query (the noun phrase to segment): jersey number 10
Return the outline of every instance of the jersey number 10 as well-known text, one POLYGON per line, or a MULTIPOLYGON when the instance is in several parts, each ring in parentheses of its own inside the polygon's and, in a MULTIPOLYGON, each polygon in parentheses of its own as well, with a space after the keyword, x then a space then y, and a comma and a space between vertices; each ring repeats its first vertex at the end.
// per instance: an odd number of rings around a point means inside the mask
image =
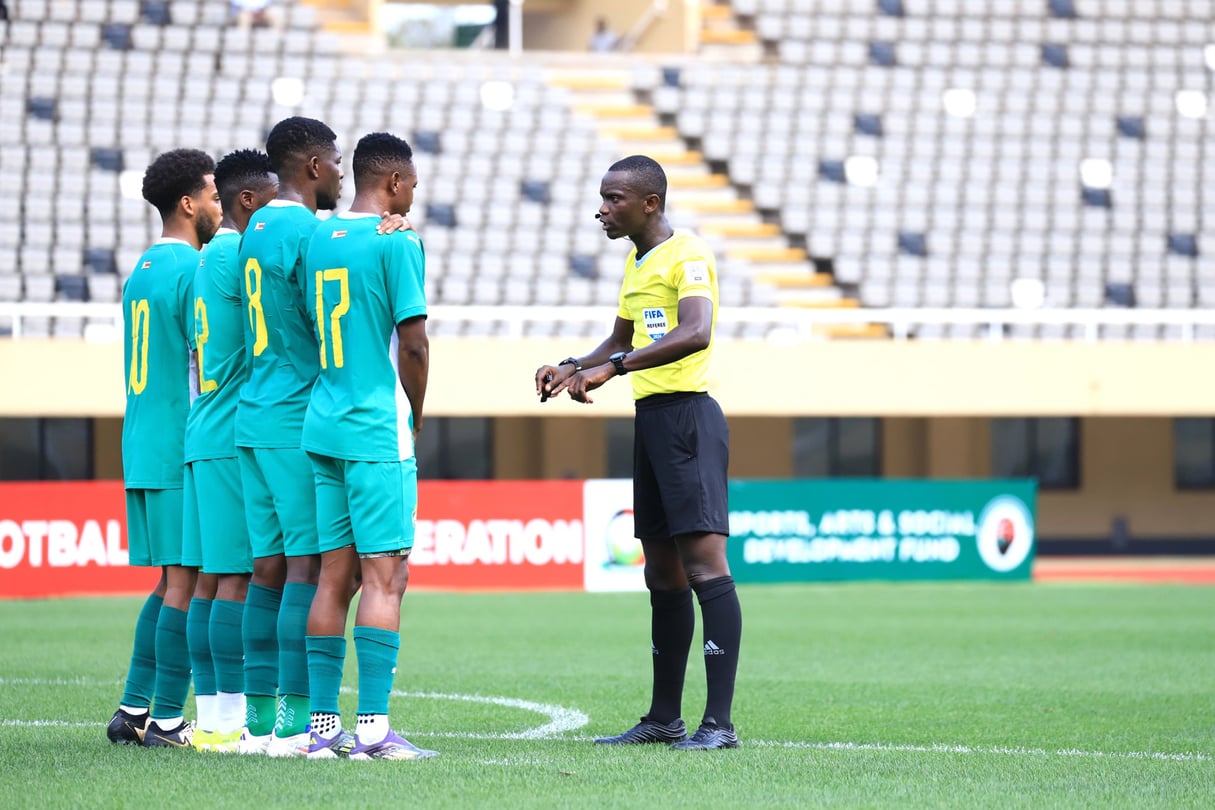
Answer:
POLYGON ((138 395, 146 389, 148 371, 148 348, 150 324, 150 305, 147 299, 131 300, 131 356, 128 381, 128 393, 138 395))

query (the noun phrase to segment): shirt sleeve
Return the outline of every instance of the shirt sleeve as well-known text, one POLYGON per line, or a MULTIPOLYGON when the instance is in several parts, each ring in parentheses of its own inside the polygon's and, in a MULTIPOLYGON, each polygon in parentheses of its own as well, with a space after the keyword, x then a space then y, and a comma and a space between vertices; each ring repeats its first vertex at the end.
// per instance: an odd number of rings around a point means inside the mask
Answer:
POLYGON ((398 324, 410 318, 426 315, 424 251, 420 238, 412 230, 389 235, 385 252, 385 266, 389 299, 393 314, 394 322, 398 324))
POLYGON ((712 262, 706 257, 696 254, 692 254, 674 266, 671 278, 671 284, 677 291, 678 300, 691 297, 698 297, 713 298, 713 290, 716 282, 712 262))

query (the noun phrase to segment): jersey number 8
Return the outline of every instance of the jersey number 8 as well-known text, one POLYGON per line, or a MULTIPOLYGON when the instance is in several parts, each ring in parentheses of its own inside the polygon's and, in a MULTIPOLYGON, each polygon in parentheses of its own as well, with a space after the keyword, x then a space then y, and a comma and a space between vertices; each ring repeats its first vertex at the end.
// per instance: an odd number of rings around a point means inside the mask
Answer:
POLYGON ((254 257, 247 260, 245 271, 245 280, 248 303, 250 326, 254 338, 253 349, 253 356, 260 356, 268 344, 268 335, 264 311, 261 303, 262 287, 262 270, 258 262, 254 257))

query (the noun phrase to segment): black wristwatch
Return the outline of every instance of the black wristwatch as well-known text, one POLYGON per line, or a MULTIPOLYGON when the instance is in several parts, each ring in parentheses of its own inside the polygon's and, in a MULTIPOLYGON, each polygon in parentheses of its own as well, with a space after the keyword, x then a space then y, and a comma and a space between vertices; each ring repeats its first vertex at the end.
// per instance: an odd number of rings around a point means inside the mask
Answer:
POLYGON ((623 361, 628 353, 626 352, 618 352, 611 355, 609 358, 619 376, 627 375, 628 371, 624 366, 623 361))
POLYGON ((571 356, 564 359, 557 365, 560 366, 568 364, 574 366, 576 372, 582 371, 582 367, 576 358, 571 356))

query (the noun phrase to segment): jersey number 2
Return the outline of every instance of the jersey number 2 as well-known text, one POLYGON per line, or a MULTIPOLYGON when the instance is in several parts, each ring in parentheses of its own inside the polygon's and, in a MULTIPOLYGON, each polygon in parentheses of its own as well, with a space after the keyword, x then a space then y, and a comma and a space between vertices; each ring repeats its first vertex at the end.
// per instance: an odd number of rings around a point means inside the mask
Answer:
POLYGON ((204 357, 205 345, 209 337, 209 329, 205 302, 202 297, 196 297, 194 311, 195 321, 195 337, 197 349, 198 361, 199 389, 200 393, 208 393, 216 390, 218 386, 215 380, 207 379, 205 375, 204 357))
POLYGON ((349 295, 348 268, 335 268, 315 272, 316 296, 316 312, 321 368, 327 368, 326 325, 327 319, 331 338, 329 342, 332 348, 334 368, 343 368, 344 360, 340 318, 348 312, 350 304, 349 295), (337 281, 339 285, 339 299, 326 318, 325 312, 324 287, 325 282, 337 281))

